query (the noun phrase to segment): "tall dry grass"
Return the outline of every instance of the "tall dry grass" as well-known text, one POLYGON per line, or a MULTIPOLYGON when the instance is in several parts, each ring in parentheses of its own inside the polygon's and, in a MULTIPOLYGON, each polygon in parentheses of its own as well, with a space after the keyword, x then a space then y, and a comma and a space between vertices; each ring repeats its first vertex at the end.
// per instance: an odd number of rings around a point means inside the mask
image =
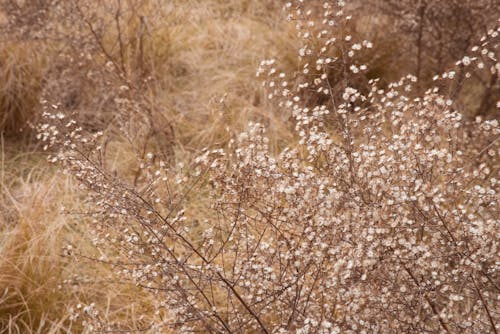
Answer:
POLYGON ((82 223, 89 220, 85 211, 85 204, 76 184, 69 178, 46 165, 44 156, 36 152, 16 153, 12 147, 7 148, 2 144, 0 181, 1 191, 0 206, 1 210, 0 219, 1 234, 0 241, 0 292, 0 333, 80 333, 83 329, 75 321, 70 321, 71 309, 77 310, 79 305, 99 300, 102 305, 107 305, 102 315, 103 319, 111 323, 120 319, 127 319, 130 324, 130 330, 141 328, 141 315, 148 313, 148 307, 155 302, 132 285, 119 283, 108 266, 83 259, 77 260, 64 250, 68 243, 89 254, 98 254, 94 248, 88 233, 82 229, 82 223))
POLYGON ((6 42, 0 44, 0 129, 6 136, 13 137, 22 137, 24 133, 29 132, 28 122, 36 122, 36 118, 39 99, 41 95, 44 77, 47 70, 47 55, 44 53, 43 46, 35 44, 20 42, 6 42))
POLYGON ((1 234, 0 247, 2 255, 0 262, 0 288, 2 295, 0 306, 0 325, 2 333, 45 332, 63 332, 67 327, 65 305, 66 301, 71 299, 71 290, 62 289, 64 271, 68 263, 62 259, 60 250, 68 223, 66 218, 60 211, 60 206, 75 201, 75 195, 67 181, 54 174, 43 162, 42 157, 31 153, 16 154, 2 147, 2 171, 0 177, 2 213, 0 217, 1 234))
MULTIPOLYGON (((299 71, 295 52, 299 42, 292 24, 285 22, 281 2, 265 0, 206 0, 202 1, 174 0, 162 5, 155 1, 64 1, 53 7, 45 6, 51 2, 3 0, 0 4, 4 10, 0 15, 0 28, 5 29, 0 41, 0 130, 5 135, 2 146, 0 220, 0 333, 68 333, 82 331, 69 320, 72 307, 95 300, 106 306, 101 319, 108 324, 127 319, 131 330, 141 329, 148 319, 140 319, 155 303, 154 298, 129 285, 118 284, 108 266, 91 261, 77 261, 64 253, 63 246, 70 243, 99 257, 83 224, 91 219, 83 214, 88 208, 83 195, 74 182, 47 165, 36 144, 20 145, 15 139, 28 132, 27 121, 35 123, 41 110, 40 98, 56 104, 61 111, 72 114, 92 131, 102 130, 110 137, 104 159, 110 170, 132 182, 142 177, 137 158, 143 161, 150 151, 161 152, 172 166, 189 165, 195 155, 205 146, 224 147, 232 137, 246 129, 249 120, 267 125, 271 152, 276 152, 296 140, 288 114, 281 113, 268 100, 255 71, 261 59, 280 56, 287 72, 299 71), (75 4, 79 4, 81 11, 73 10, 75 4)), ((375 58, 366 60, 373 72, 370 76, 394 80, 400 73, 413 72, 414 63, 401 58, 396 51, 397 36, 384 33, 389 22, 381 22, 374 34, 379 43, 375 58)), ((202 221, 209 206, 207 192, 192 194, 187 212, 199 222, 197 233, 203 233, 202 221)), ((364 22, 372 22, 366 15, 352 31, 363 35, 364 22)))
MULTIPOLYGON (((280 6, 273 2, 261 1, 175 1, 165 7, 163 12, 153 12, 154 6, 145 4, 131 21, 123 20, 127 40, 124 59, 130 82, 130 90, 124 91, 119 88, 127 84, 114 69, 105 68, 108 59, 81 17, 71 26, 61 19, 62 25, 47 32, 44 25, 30 26, 27 21, 18 20, 41 37, 35 42, 29 35, 19 35, 2 21, 2 28, 10 32, 2 36, 0 64, 0 128, 4 135, 2 150, 0 220, 0 333, 73 333, 83 330, 70 322, 70 309, 90 300, 100 300, 109 307, 103 318, 110 323, 125 318, 135 320, 136 329, 141 328, 140 316, 145 308, 155 303, 131 286, 116 284, 109 269, 93 262, 83 263, 64 256, 63 246, 69 242, 92 252, 87 233, 81 230, 85 217, 79 214, 86 209, 77 185, 45 163, 45 156, 38 153, 40 147, 18 143, 16 138, 29 131, 28 121, 35 123, 40 112, 39 100, 43 97, 56 97, 60 107, 75 113, 88 125, 113 132, 116 106, 114 99, 130 98, 140 94, 145 101, 141 106, 155 104, 153 120, 146 120, 140 115, 136 115, 137 122, 130 124, 130 133, 143 138, 144 146, 133 142, 138 138, 116 137, 109 144, 108 164, 120 174, 135 178, 137 167, 132 157, 143 154, 145 150, 159 147, 174 154, 173 163, 190 160, 193 152, 206 145, 224 145, 233 134, 244 128, 248 120, 260 120, 269 125, 281 142, 290 138, 286 115, 274 114, 259 88, 259 82, 255 77, 256 66, 262 57, 293 50, 294 39, 290 27, 282 24, 280 6), (154 21, 148 21, 151 30, 138 37, 141 14, 154 21), (160 128, 151 135, 148 128, 152 124, 160 128), (75 33, 73 40, 61 38, 75 33), (84 45, 89 49, 77 49, 77 45, 84 45), (171 126, 175 131, 175 136, 168 132, 171 126), (143 82, 153 75, 155 80, 143 82)), ((118 62, 120 55, 116 43, 116 32, 112 26, 101 42, 118 62)), ((9 19, 29 9, 29 17, 35 17, 36 2, 26 2, 26 8, 20 7, 21 12, 3 14, 9 19)), ((206 207, 203 193, 190 208, 195 213, 206 207)), ((98 6, 94 9, 112 22, 114 16, 98 6)), ((51 12, 47 17, 58 17, 57 12, 51 12)))

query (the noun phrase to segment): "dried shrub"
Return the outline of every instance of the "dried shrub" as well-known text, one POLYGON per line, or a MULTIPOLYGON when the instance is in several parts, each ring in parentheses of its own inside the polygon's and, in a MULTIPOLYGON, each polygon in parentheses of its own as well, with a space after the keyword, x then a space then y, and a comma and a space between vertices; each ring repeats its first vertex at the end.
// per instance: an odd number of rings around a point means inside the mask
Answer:
MULTIPOLYGON (((151 293, 157 301, 141 330, 150 332, 271 333, 416 333, 495 332, 499 331, 498 220, 498 157, 500 128, 497 120, 467 120, 447 90, 460 80, 456 69, 473 67, 498 75, 499 65, 495 55, 500 28, 491 29, 472 53, 484 50, 489 62, 482 63, 479 57, 463 56, 455 68, 438 75, 443 85, 412 96, 417 77, 409 75, 382 88, 376 78, 356 86, 358 75, 369 70, 356 56, 373 45, 341 31, 350 18, 344 13, 344 1, 323 2, 320 7, 297 0, 287 4, 289 19, 294 20, 303 44, 299 51, 300 73, 279 72, 274 59, 262 61, 258 74, 263 76, 269 95, 293 119, 298 143, 273 154, 263 125, 253 122, 224 148, 209 147, 186 164, 170 164, 152 151, 139 156, 139 172, 133 180, 119 176, 107 167, 106 133, 88 131, 49 104, 45 104, 47 123, 39 126, 39 139, 54 150, 49 160, 59 163, 89 191, 92 241, 102 252, 97 261, 108 263, 124 282, 131 282, 151 293), (198 196, 209 196, 208 205, 192 206, 198 196), (325 98, 308 100, 304 91, 311 91, 325 98), (328 74, 336 70, 343 75, 341 82, 328 74)), ((95 303, 74 314, 83 318, 88 331, 127 331, 127 324, 108 323, 95 303)), ((87 255, 71 250, 76 257, 87 255)))
MULTIPOLYGON (((385 31, 376 42, 390 48, 397 45, 399 52, 392 60, 391 71, 397 72, 402 76, 401 70, 413 72, 419 79, 418 90, 423 92, 432 85, 432 77, 437 73, 441 73, 454 64, 457 59, 462 59, 482 36, 494 27, 498 19, 497 14, 492 8, 499 5, 494 1, 487 0, 479 1, 465 1, 461 0, 439 1, 430 0, 416 1, 387 1, 371 0, 363 3, 354 4, 354 11, 362 13, 368 11, 369 20, 377 27, 374 31, 381 30, 385 31)), ((497 113, 495 104, 491 97, 499 94, 498 78, 493 73, 485 77, 477 77, 473 80, 469 80, 467 89, 463 91, 459 90, 455 92, 454 99, 466 100, 475 99, 479 104, 468 104, 463 113, 474 116, 478 115, 494 117, 497 113), (483 96, 483 101, 476 98, 477 94, 483 96)), ((499 55, 498 51, 494 49, 496 59, 499 55)))

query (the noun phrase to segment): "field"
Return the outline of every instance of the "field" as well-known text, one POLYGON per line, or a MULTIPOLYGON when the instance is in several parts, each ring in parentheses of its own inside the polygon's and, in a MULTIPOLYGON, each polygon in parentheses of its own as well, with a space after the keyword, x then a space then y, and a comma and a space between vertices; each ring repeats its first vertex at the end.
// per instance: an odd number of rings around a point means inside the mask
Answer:
POLYGON ((358 0, 345 1, 201 0, 0 0, 0 333, 496 333, 500 332, 499 217, 498 193, 500 90, 500 24, 495 0, 400 1, 358 0))

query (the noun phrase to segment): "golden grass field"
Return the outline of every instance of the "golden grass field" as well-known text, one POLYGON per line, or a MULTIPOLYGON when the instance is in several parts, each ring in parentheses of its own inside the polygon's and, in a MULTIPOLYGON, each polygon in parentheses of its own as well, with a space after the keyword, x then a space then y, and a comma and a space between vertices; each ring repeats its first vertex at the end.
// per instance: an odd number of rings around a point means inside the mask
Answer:
MULTIPOLYGON (((132 285, 116 282, 109 267, 96 262, 63 255, 63 247, 69 243, 89 252, 96 252, 84 228, 91 223, 84 213, 87 208, 85 192, 80 190, 76 181, 48 162, 28 123, 36 123, 41 109, 39 99, 60 94, 61 103, 84 123, 117 135, 108 144, 108 165, 119 174, 133 179, 137 167, 133 156, 152 148, 160 149, 173 163, 189 162, 202 147, 222 146, 233 136, 243 130, 249 121, 260 121, 268 126, 272 150, 277 151, 286 144, 296 140, 289 117, 269 102, 255 73, 261 60, 277 56, 290 71, 296 67, 296 49, 299 44, 293 26, 284 19, 281 3, 263 0, 172 0, 158 11, 154 1, 145 1, 135 13, 124 11, 123 33, 129 42, 123 47, 116 46, 116 30, 103 34, 101 42, 111 58, 99 53, 99 47, 89 42, 89 57, 69 59, 73 48, 90 36, 83 25, 58 24, 57 13, 43 21, 53 29, 42 32, 49 36, 56 31, 62 36, 77 36, 66 46, 63 40, 47 38, 34 39, 14 34, 0 39, 0 211, 0 333, 79 333, 82 329, 70 321, 69 309, 92 301, 104 306, 103 318, 112 323, 126 318, 132 329, 141 324, 154 302, 151 296, 132 285), (143 120, 140 115, 129 132, 134 138, 119 135, 114 114, 116 98, 131 99, 140 95, 140 107, 149 108, 151 118, 143 120), (111 59, 115 59, 127 77, 131 87, 124 89, 120 78, 105 73, 111 59), (138 18, 147 17, 152 28, 142 37, 138 18)), ((200 194, 188 206, 193 213, 203 212, 205 195, 200 194)), ((379 76, 393 61, 385 54, 381 54, 376 72, 379 76)), ((94 16, 107 17, 106 2, 95 0, 94 16)), ((373 38, 384 41, 390 37, 368 30, 373 38)), ((5 25, 10 14, 3 12, 0 23, 5 25)), ((374 19, 365 16, 363 23, 374 19)))
MULTIPOLYGON (((74 181, 46 162, 46 156, 35 142, 26 143, 18 134, 2 136, 0 163, 0 333, 59 333, 80 332, 70 327, 68 309, 89 300, 98 300, 108 305, 106 316, 112 321, 121 317, 134 318, 149 304, 147 298, 134 286, 106 283, 109 269, 94 263, 75 262, 62 256, 62 247, 69 241, 80 246, 88 244, 82 229, 84 199, 74 181)), ((156 64, 155 75, 158 79, 155 87, 154 98, 175 128, 175 158, 180 162, 201 147, 227 140, 229 136, 243 129, 249 119, 264 119, 281 138, 287 139, 291 137, 284 115, 275 114, 261 95, 260 82, 254 75, 261 59, 282 51, 294 53, 294 39, 287 36, 289 27, 282 23, 280 7, 270 1, 204 1, 174 1, 167 10, 166 24, 153 35, 153 45, 148 51, 156 64)), ((37 112, 41 81, 50 64, 53 53, 49 46, 41 52, 37 43, 12 41, 0 47, 0 85, 0 128, 10 133, 24 126, 37 112)), ((112 145, 117 157, 111 160, 121 172, 127 173, 133 168, 126 161, 131 149, 127 141, 118 139, 112 145)), ((83 103, 91 109, 96 107, 91 87, 77 87, 86 83, 72 82, 83 96, 83 103)))

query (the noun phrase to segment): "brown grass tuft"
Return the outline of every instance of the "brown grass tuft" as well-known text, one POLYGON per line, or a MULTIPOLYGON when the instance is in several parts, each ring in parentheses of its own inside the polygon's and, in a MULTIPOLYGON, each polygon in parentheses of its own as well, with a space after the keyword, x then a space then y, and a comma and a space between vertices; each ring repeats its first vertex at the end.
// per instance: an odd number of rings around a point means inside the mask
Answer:
POLYGON ((29 129, 27 125, 27 121, 36 122, 38 103, 42 87, 42 83, 47 67, 47 62, 46 55, 40 45, 24 42, 5 42, 0 47, 0 132, 4 133, 8 136, 20 136, 29 129))

